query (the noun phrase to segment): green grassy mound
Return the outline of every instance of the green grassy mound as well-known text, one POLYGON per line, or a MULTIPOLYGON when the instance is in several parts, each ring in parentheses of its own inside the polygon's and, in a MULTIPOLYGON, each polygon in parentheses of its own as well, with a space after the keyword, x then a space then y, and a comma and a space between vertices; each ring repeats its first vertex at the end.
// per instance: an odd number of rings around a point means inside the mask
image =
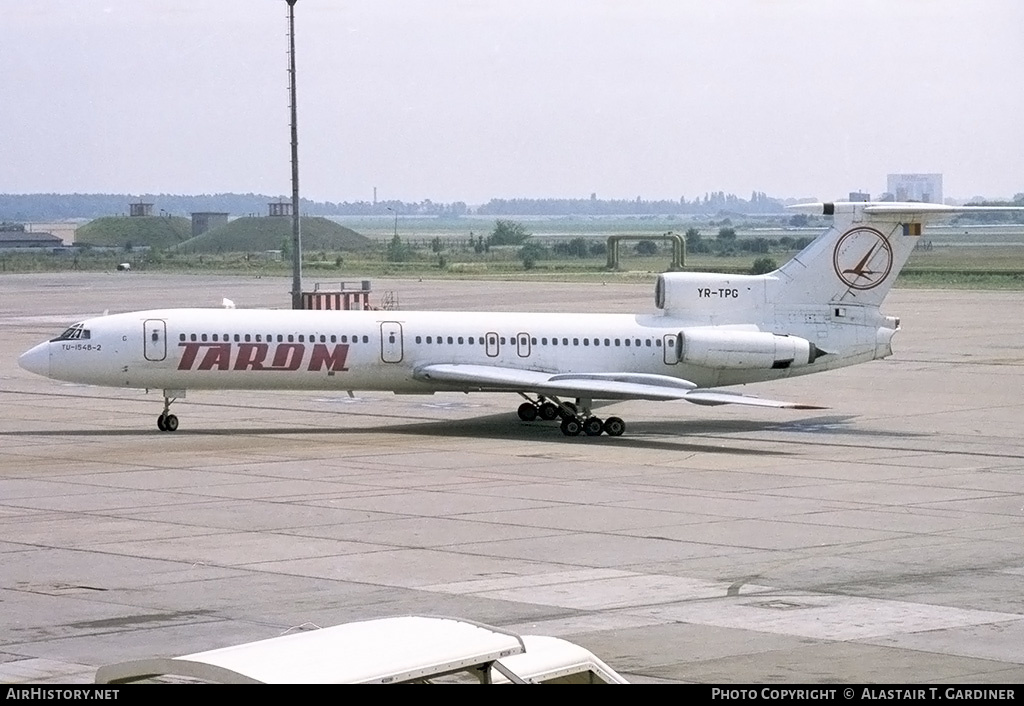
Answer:
POLYGON ((151 216, 123 217, 106 217, 95 219, 77 229, 75 235, 75 244, 109 247, 130 248, 147 246, 156 250, 164 249, 181 243, 191 238, 191 222, 189 218, 151 216))
MULTIPOLYGON (((178 246, 176 251, 186 253, 199 253, 260 252, 290 248, 292 239, 292 221, 290 217, 242 217, 234 220, 223 226, 211 230, 178 246)), ((301 217, 302 248, 304 252, 323 251, 351 251, 364 249, 373 244, 371 240, 350 229, 322 217, 301 217)))

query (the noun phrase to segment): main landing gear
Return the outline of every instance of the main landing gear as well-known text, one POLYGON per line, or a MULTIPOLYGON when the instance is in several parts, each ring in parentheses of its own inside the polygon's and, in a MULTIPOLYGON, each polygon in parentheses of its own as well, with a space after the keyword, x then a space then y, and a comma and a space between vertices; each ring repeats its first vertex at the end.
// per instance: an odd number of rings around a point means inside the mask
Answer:
POLYGON ((520 419, 529 422, 539 418, 548 422, 561 417, 560 429, 565 436, 578 436, 582 434, 589 436, 598 436, 603 433, 612 436, 621 436, 625 429, 625 423, 621 418, 611 417, 603 421, 589 412, 589 401, 577 400, 577 404, 562 401, 555 397, 548 399, 539 396, 535 402, 523 393, 519 393, 528 401, 520 405, 517 412, 520 419))
MULTIPOLYGON (((177 416, 169 412, 171 403, 178 399, 177 391, 164 391, 164 409, 157 419, 157 426, 160 431, 169 432, 173 432, 178 429, 179 423, 177 416)), ((184 396, 183 390, 179 396, 184 396)))

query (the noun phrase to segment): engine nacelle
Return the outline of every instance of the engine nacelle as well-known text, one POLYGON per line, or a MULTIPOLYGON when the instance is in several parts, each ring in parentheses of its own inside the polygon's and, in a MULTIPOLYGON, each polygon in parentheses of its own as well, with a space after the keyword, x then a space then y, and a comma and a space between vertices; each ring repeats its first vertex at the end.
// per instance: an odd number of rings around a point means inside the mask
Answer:
POLYGON ((690 328, 679 332, 679 362, 715 369, 757 370, 762 369, 780 369, 805 366, 814 362, 818 356, 825 355, 812 342, 796 336, 776 334, 768 332, 726 330, 715 328, 690 328))

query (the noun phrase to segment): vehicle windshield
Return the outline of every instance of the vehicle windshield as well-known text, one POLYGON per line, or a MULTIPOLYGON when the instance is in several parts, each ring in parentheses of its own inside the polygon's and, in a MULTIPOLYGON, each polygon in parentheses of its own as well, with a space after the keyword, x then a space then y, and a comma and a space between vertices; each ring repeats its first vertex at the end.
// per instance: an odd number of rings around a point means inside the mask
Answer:
POLYGON ((89 329, 85 329, 83 323, 77 323, 64 331, 61 335, 56 338, 51 340, 51 342, 88 339, 90 338, 90 333, 89 329))

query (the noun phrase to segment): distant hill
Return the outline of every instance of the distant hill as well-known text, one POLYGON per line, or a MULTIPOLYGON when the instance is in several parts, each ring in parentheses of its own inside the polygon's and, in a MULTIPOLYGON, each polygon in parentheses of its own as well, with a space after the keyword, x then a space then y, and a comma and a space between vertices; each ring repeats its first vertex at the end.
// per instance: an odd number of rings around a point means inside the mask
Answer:
MULTIPOLYGON (((211 230, 178 246, 176 251, 193 253, 258 252, 283 249, 285 242, 290 244, 292 237, 292 221, 290 217, 243 217, 234 220, 223 226, 211 230)), ((373 243, 370 239, 350 229, 322 217, 301 217, 302 248, 305 252, 318 251, 347 251, 360 250, 368 247, 373 243)))
POLYGON ((140 216, 136 217, 106 217, 96 219, 78 228, 75 233, 75 244, 123 248, 148 246, 156 250, 164 249, 181 243, 191 238, 191 220, 183 217, 140 216))

